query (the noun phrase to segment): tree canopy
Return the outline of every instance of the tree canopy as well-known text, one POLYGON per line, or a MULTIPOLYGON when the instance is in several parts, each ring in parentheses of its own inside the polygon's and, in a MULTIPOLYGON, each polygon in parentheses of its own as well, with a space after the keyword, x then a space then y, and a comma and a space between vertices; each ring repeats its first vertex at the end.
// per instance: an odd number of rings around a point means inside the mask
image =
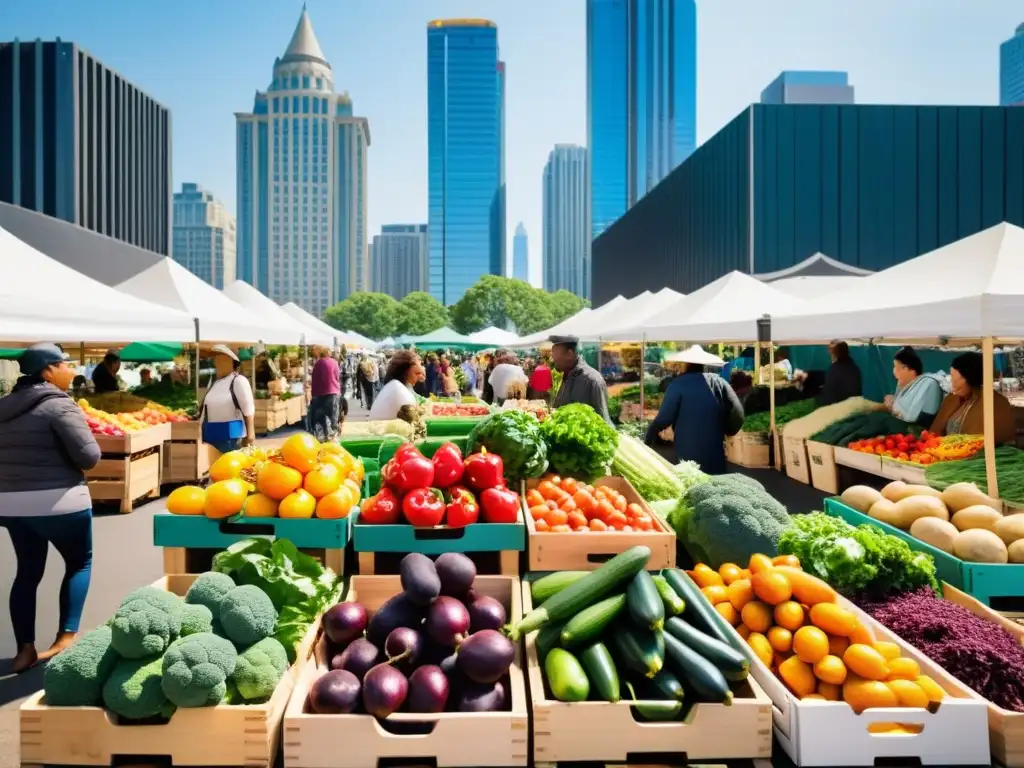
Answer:
POLYGON ((449 321, 449 313, 442 303, 426 292, 418 291, 406 295, 399 303, 395 334, 424 335, 447 325, 449 321))
POLYGON ((326 323, 340 330, 354 331, 370 338, 379 340, 394 334, 397 326, 400 309, 400 304, 387 294, 371 292, 359 292, 351 295, 326 310, 324 317, 326 323))

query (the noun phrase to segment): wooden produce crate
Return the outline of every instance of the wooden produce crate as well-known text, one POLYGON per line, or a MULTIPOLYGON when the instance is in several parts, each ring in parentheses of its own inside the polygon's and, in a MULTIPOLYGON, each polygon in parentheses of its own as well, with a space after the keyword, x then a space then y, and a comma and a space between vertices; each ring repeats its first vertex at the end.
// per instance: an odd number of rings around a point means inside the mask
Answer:
POLYGON ((881 459, 878 455, 855 451, 845 447, 835 446, 833 452, 835 463, 839 466, 844 466, 881 477, 882 473, 881 459))
POLYGON ((783 447, 785 455, 785 467, 787 476, 799 482, 810 485, 810 473, 808 465, 807 440, 801 437, 787 437, 783 432, 783 447))
POLYGON ((284 401, 285 407, 285 420, 288 425, 300 424, 303 420, 303 402, 304 398, 301 396, 296 396, 284 401))
POLYGON ((889 457, 880 457, 881 475, 892 480, 900 480, 910 484, 927 485, 925 471, 925 467, 894 460, 889 457))
POLYGON ((198 483, 207 477, 210 466, 220 454, 216 449, 202 441, 202 424, 196 421, 170 423, 171 433, 170 440, 164 443, 163 459, 162 484, 198 483))
MULTIPOLYGON (((536 647, 537 632, 525 637, 528 681, 533 712, 533 757, 536 768, 543 768, 569 762, 625 763, 650 766, 664 762, 668 755, 679 757, 669 764, 681 765, 694 761, 723 761, 731 759, 770 759, 772 747, 772 702, 752 678, 735 687, 732 705, 700 703, 693 705, 683 720, 670 722, 639 722, 632 704, 626 700, 615 703, 595 701, 567 703, 548 698, 536 647), (644 754, 657 755, 657 759, 645 758, 644 754)), ((522 583, 522 608, 528 613, 533 607, 529 583, 522 583)))
POLYGON ((647 566, 648 571, 676 567, 676 535, 650 507, 625 478, 612 476, 596 480, 592 485, 611 487, 624 495, 629 503, 638 503, 654 520, 655 530, 626 532, 612 531, 583 533, 573 532, 538 532, 525 504, 525 492, 534 488, 541 482, 536 479, 525 482, 523 490, 523 513, 528 534, 528 571, 592 570, 633 546, 642 545, 650 547, 652 554, 647 566))
POLYGON ((153 545, 163 548, 164 571, 168 574, 197 574, 209 569, 213 555, 238 541, 256 536, 287 539, 300 549, 315 557, 341 577, 344 572, 345 551, 349 539, 350 518, 332 519, 247 518, 216 520, 202 516, 182 515, 160 512, 153 516, 153 545))
MULTIPOLYGON (((382 721, 368 715, 319 715, 307 711, 307 698, 312 683, 326 668, 325 646, 321 640, 313 657, 304 667, 284 717, 284 764, 286 768, 376 768, 380 763, 404 765, 430 764, 454 768, 477 766, 527 766, 529 756, 528 703, 519 647, 509 675, 510 711, 481 713, 446 712, 432 715, 398 712, 382 721)), ((360 602, 373 611, 402 589, 397 576, 361 576, 352 576, 347 600, 360 602)), ((510 621, 517 621, 523 613, 519 578, 504 576, 478 576, 474 585, 478 592, 502 600, 510 621)))
POLYGON ((768 432, 745 432, 741 431, 737 435, 727 438, 727 459, 732 463, 748 468, 765 468, 769 466, 769 447, 770 437, 768 432))
MULTIPOLYGON (((35 692, 20 708, 20 743, 22 768, 58 765, 73 766, 120 766, 126 758, 136 765, 140 762, 169 761, 172 766, 229 766, 233 768, 272 768, 277 757, 281 724, 299 672, 312 653, 319 622, 315 622, 296 650, 297 661, 279 683, 270 700, 264 704, 238 705, 178 709, 166 723, 153 725, 121 724, 117 716, 100 707, 51 707, 46 705, 44 691, 35 692)), ((195 575, 165 576, 153 585, 182 596, 195 579, 195 575)))
POLYGON ((778 428, 772 434, 772 438, 774 450, 774 466, 777 471, 783 471, 785 464, 785 451, 783 437, 783 428, 778 428))
POLYGON ((107 502, 118 503, 121 513, 128 513, 133 510, 135 502, 144 498, 157 498, 160 494, 164 442, 170 438, 171 428, 169 424, 161 424, 134 432, 127 432, 121 437, 95 436, 102 453, 98 465, 85 473, 91 498, 95 502, 107 502))
POLYGON ((287 425, 287 401, 283 401, 278 398, 255 399, 254 428, 257 433, 264 434, 275 431, 287 425))
POLYGON ((808 440, 806 444, 811 485, 816 489, 826 493, 839 494, 839 482, 838 471, 833 446, 824 443, 808 440))

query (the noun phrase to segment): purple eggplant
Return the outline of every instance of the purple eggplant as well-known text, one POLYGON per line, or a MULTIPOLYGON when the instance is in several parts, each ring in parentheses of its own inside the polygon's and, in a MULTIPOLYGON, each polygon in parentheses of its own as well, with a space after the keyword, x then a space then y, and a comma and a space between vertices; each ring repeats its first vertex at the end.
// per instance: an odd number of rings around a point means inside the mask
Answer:
POLYGON ((360 700, 361 686, 359 681, 353 673, 343 670, 333 670, 325 673, 315 681, 311 687, 308 700, 310 709, 317 714, 350 714, 358 707, 360 700))
POLYGON ((367 673, 363 681, 363 705, 368 713, 380 718, 386 718, 402 706, 408 694, 408 680, 402 672, 389 664, 385 663, 376 666, 367 673))
POLYGON ((490 712, 506 710, 508 701, 507 684, 504 680, 489 684, 484 684, 467 681, 456 687, 453 710, 460 712, 490 712))
POLYGON ((407 702, 409 711, 415 713, 436 713, 444 711, 449 696, 450 688, 448 678, 438 666, 428 665, 416 669, 409 678, 407 702))
POLYGON ((492 684, 506 675, 515 657, 515 645, 499 631, 487 629, 476 632, 459 644, 457 655, 457 668, 469 679, 480 684, 492 684))
POLYGON ((435 569, 441 583, 440 594, 459 598, 463 598, 471 589, 477 574, 476 567, 472 560, 462 553, 449 552, 441 555, 434 562, 435 569))
POLYGON ((367 672, 382 661, 380 650, 375 645, 365 638, 358 638, 349 644, 345 651, 331 660, 332 669, 348 670, 359 680, 363 680, 367 672))
POLYGON ((470 631, 475 633, 485 629, 500 630, 506 624, 506 610, 500 601, 492 597, 486 596, 479 596, 473 603, 468 606, 470 617, 470 631))
POLYGON ((433 561, 425 555, 418 553, 410 553, 403 558, 399 567, 402 589, 410 601, 421 606, 428 606, 440 594, 441 582, 433 561))
POLYGON ((382 647, 391 631, 399 627, 419 628, 423 622, 424 608, 418 606, 404 593, 399 593, 386 601, 372 616, 367 626, 366 637, 378 647, 382 647))
POLYGON ((436 599, 428 611, 425 626, 427 632, 436 643, 444 646, 453 647, 459 643, 469 631, 470 623, 470 616, 466 606, 456 598, 448 596, 443 596, 436 599))
POLYGON ((416 667, 424 653, 425 641, 421 633, 416 630, 404 627, 399 627, 392 631, 386 640, 384 650, 389 663, 396 665, 404 671, 410 671, 416 667))
POLYGON ((324 613, 322 620, 323 629, 330 642, 342 649, 355 639, 363 635, 368 623, 367 611, 363 605, 357 602, 344 602, 333 606, 324 613))

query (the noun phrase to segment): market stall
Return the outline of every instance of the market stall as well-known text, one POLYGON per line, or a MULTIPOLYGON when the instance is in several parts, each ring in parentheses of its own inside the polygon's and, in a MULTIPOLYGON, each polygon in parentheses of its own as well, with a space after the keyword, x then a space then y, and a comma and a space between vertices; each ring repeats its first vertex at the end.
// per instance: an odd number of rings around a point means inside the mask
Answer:
POLYGON ((469 337, 474 343, 483 344, 496 349, 510 346, 519 340, 519 336, 512 332, 491 326, 470 334, 469 337))

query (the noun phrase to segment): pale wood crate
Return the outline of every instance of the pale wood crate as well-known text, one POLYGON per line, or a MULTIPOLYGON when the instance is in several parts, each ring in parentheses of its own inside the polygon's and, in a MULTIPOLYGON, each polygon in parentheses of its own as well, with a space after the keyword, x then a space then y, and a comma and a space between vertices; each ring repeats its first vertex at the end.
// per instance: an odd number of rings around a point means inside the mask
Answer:
POLYGON ((103 454, 129 454, 141 452, 159 446, 164 442, 171 439, 171 424, 162 424, 150 426, 135 432, 127 432, 121 437, 113 437, 101 435, 94 436, 103 454))
POLYGON ((159 497, 162 471, 163 442, 146 454, 126 455, 114 458, 103 458, 95 468, 86 472, 87 484, 93 502, 118 502, 121 513, 128 513, 133 510, 135 502, 141 499, 159 497))
POLYGON ((262 433, 272 432, 287 425, 287 402, 272 397, 272 399, 259 399, 255 401, 254 427, 257 432, 262 433))
POLYGON ((199 441, 171 441, 164 444, 162 484, 188 483, 200 481, 207 477, 210 466, 220 454, 213 446, 199 441))
POLYGON ((288 425, 292 425, 300 423, 303 418, 303 398, 301 397, 293 397, 285 401, 286 411, 285 419, 288 425))
POLYGON ((170 424, 171 430, 171 435, 170 439, 174 441, 197 441, 201 440, 201 423, 198 421, 189 421, 187 422, 173 422, 170 424))
MULTIPOLYGON (((529 709, 519 647, 509 673, 510 711, 481 713, 393 714, 382 723, 370 715, 317 715, 306 710, 310 686, 327 668, 326 650, 322 638, 313 656, 303 670, 284 717, 284 762, 286 768, 376 768, 380 760, 415 765, 420 759, 451 768, 483 766, 526 766, 528 762, 529 709), (416 729, 416 735, 398 735, 387 730, 390 723, 403 730, 416 729)), ((360 576, 352 577, 346 600, 362 602, 370 611, 379 608, 387 599, 402 590, 398 576, 360 576)), ((510 621, 518 621, 523 615, 519 578, 503 576, 478 576, 473 589, 501 600, 505 606, 510 621)))

